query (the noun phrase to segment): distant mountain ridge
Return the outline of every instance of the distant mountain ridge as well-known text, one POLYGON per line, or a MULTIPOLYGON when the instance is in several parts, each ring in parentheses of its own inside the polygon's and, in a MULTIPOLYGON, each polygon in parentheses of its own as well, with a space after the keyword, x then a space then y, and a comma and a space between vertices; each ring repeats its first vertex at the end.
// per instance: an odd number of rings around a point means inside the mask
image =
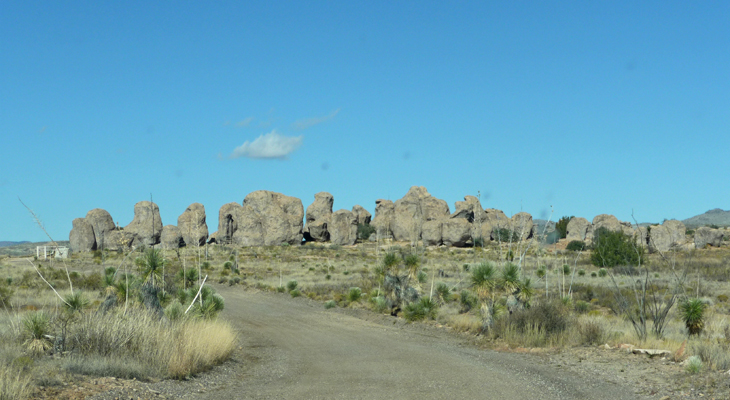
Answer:
POLYGON ((727 211, 717 208, 708 211, 702 214, 689 218, 682 221, 686 226, 691 227, 696 227, 708 225, 726 226, 730 226, 730 210, 727 211))
POLYGON ((7 247, 16 245, 20 244, 31 243, 28 241, 0 241, 0 247, 7 247))

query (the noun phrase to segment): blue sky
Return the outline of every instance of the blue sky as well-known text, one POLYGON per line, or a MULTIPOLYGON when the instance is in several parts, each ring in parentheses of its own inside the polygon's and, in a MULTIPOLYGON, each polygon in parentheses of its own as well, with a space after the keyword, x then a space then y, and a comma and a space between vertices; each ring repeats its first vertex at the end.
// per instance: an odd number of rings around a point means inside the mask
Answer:
POLYGON ((324 2, 213 2, 179 1, 78 2, 3 1, 0 8, 0 240, 45 240, 18 198, 35 210, 55 240, 67 240, 72 220, 95 208, 106 208, 123 227, 132 220, 134 203, 151 198, 160 206, 163 224, 172 224, 193 201, 205 204, 211 233, 217 229, 218 208, 259 189, 271 190, 300 198, 306 208, 319 190, 333 193, 337 210, 359 204, 373 213, 376 198, 396 200, 417 184, 450 204, 481 191, 482 205, 512 214, 523 210, 539 217, 572 215, 589 218, 608 212, 623 220, 659 221, 665 218, 684 219, 716 207, 729 209, 730 42, 730 2, 524 2, 324 2))

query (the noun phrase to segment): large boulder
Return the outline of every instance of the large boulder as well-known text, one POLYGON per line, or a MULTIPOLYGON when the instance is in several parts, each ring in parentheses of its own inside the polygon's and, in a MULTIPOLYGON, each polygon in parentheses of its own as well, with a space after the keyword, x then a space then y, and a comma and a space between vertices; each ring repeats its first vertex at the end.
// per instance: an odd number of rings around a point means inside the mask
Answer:
POLYGON ((520 212, 514 215, 513 215, 510 221, 510 229, 516 236, 518 240, 527 240, 533 236, 534 225, 532 216, 528 213, 524 212, 520 212))
POLYGON ((107 249, 106 243, 109 235, 111 231, 115 230, 116 227, 110 214, 104 209, 97 208, 88 212, 84 220, 91 225, 96 239, 96 247, 100 249, 107 249))
POLYGON ((450 218, 443 220, 442 235, 442 242, 444 246, 464 247, 472 241, 472 224, 467 219, 461 218, 450 218))
POLYGON ((306 241, 311 241, 325 242, 330 240, 330 235, 328 229, 330 218, 332 214, 333 201, 333 196, 327 192, 320 192, 315 195, 315 201, 307 207, 306 214, 306 225, 304 226, 303 235, 306 241))
POLYGON ((482 234, 483 232, 485 239, 487 234, 488 233, 492 240, 497 240, 496 231, 502 229, 511 229, 511 220, 505 215, 503 211, 497 209, 493 209, 485 209, 485 220, 482 224, 482 234))
POLYGON ((683 244, 686 240, 686 227, 682 222, 675 220, 669 220, 660 225, 653 225, 649 231, 649 244, 650 248, 661 252, 665 252, 676 246, 683 244))
POLYGON ((115 230, 111 231, 105 239, 105 249, 112 251, 125 251, 131 248, 135 239, 136 235, 130 232, 123 230, 115 230))
POLYGON ((421 230, 423 223, 445 217, 450 214, 448 205, 444 200, 438 199, 429 194, 425 187, 413 186, 404 197, 395 202, 394 211, 394 219, 392 229, 395 240, 402 241, 418 241, 421 237, 421 230))
POLYGON ((696 229, 694 238, 695 246, 698 250, 709 245, 713 247, 720 247, 724 236, 724 231, 707 227, 701 227, 696 229))
POLYGON ((257 246, 274 246, 286 243, 292 245, 301 244, 304 212, 303 206, 300 199, 269 191, 260 190, 250 193, 245 199, 236 219, 238 227, 233 236, 233 242, 238 245, 246 247, 257 246))
POLYGON ((231 202, 222 206, 219 211, 219 223, 216 238, 216 243, 228 244, 232 241, 234 234, 238 228, 237 218, 238 218, 242 206, 235 202, 231 202))
POLYGON ((381 238, 388 238, 392 236, 393 227, 395 218, 395 208, 394 203, 390 200, 378 199, 376 201, 375 216, 371 222, 371 223, 376 229, 377 236, 381 238))
POLYGON ((186 246, 194 246, 205 245, 208 237, 208 229, 206 219, 205 207, 199 203, 193 203, 178 217, 177 224, 186 246))
POLYGON ((342 209, 337 211, 330 216, 328 225, 329 239, 332 244, 339 245, 354 245, 357 239, 357 216, 351 211, 342 209))
POLYGON ((142 201, 135 204, 134 211, 134 217, 132 222, 124 228, 124 232, 131 233, 134 237, 132 245, 136 247, 141 245, 146 246, 152 246, 159 243, 163 225, 161 220, 158 205, 148 201, 142 201))
POLYGON ((372 216, 366 209, 359 205, 355 205, 352 209, 352 213, 356 214, 357 220, 357 224, 370 224, 372 216))
POLYGON ((579 240, 580 241, 585 241, 589 238, 592 231, 592 224, 587 219, 580 217, 574 217, 570 219, 567 225, 567 234, 566 239, 569 241, 579 240))
POLYGON ((96 249, 96 242, 94 232, 92 226, 83 218, 77 218, 72 221, 72 229, 69 235, 69 240, 72 251, 81 252, 88 252, 96 249))
POLYGON ((178 227, 173 225, 167 225, 163 227, 161 237, 161 241, 160 245, 162 249, 170 250, 174 250, 179 248, 185 244, 182 233, 178 227))

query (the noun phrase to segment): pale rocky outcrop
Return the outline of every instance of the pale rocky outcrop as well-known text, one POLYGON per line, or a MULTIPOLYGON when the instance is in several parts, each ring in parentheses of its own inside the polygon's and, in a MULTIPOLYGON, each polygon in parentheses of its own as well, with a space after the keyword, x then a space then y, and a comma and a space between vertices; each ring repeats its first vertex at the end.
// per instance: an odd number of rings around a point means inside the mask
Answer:
POLYGON ((303 225, 304 209, 300 199, 269 191, 260 190, 250 193, 245 199, 236 219, 237 229, 233 235, 233 242, 238 245, 246 247, 257 246, 274 246, 286 243, 293 245, 301 243, 303 235, 302 231, 303 225))
POLYGON ((98 208, 88 212, 84 220, 91 225, 94 232, 96 243, 95 248, 102 249, 109 248, 106 244, 110 232, 116 229, 114 222, 108 211, 98 208))
MULTIPOLYGON (((651 249, 663 252, 667 251, 674 247, 682 245, 686 240, 686 227, 682 222, 675 220, 669 220, 660 225, 653 225, 649 231, 649 245, 651 249)), ((642 234, 646 229, 641 229, 642 234)), ((645 235, 639 235, 642 237, 645 235)))
POLYGON ((514 215, 513 215, 510 221, 510 229, 516 236, 520 240, 527 240, 533 236, 534 223, 531 214, 524 212, 520 212, 514 215))
POLYGON ((330 243, 337 245, 354 245, 357 239, 357 216, 351 211, 342 209, 335 212, 328 217, 329 221, 328 226, 329 239, 330 243))
POLYGON ((134 235, 132 245, 136 247, 141 245, 148 246, 159 244, 162 230, 162 224, 158 207, 155 203, 147 201, 142 201, 135 204, 133 221, 124 228, 125 233, 130 233, 134 235))
POLYGON ((184 243, 183 236, 180 230, 177 226, 171 225, 167 225, 163 227, 161 236, 160 245, 162 249, 170 250, 174 250, 180 248, 184 243))
POLYGON ((392 233, 395 216, 395 208, 394 203, 390 200, 378 199, 376 202, 375 216, 371 222, 371 223, 376 229, 377 236, 381 238, 387 238, 392 237, 392 233))
POLYGON ((720 247, 724 236, 724 231, 707 227, 701 227, 696 229, 694 238, 695 246, 698 250, 707 246, 720 247))
POLYGON ((392 229, 395 240, 402 241, 415 241, 421 239, 421 231, 423 223, 445 217, 450 214, 448 205, 444 200, 438 199, 429 194, 425 187, 413 186, 404 197, 396 201, 394 205, 394 219, 392 229))
POLYGON ((329 226, 334 200, 332 195, 327 192, 320 192, 314 195, 315 199, 313 203, 308 206, 306 212, 306 225, 304 226, 303 235, 306 241, 312 241, 325 242, 330 240, 329 226))
POLYGON ((242 206, 235 202, 231 202, 222 206, 219 211, 219 223, 216 238, 215 236, 216 243, 231 243, 235 232, 237 231, 238 227, 237 219, 242 206))
POLYGON ((83 218, 77 218, 72 221, 72 229, 69 235, 69 240, 72 251, 81 252, 86 252, 94 250, 96 247, 96 243, 93 229, 91 224, 90 224, 83 218))
POLYGON ((592 224, 587 219, 580 217, 572 217, 568 223, 567 228, 567 234, 566 239, 569 241, 579 240, 580 241, 585 241, 591 237, 592 231, 592 224))
POLYGON ((192 246, 203 245, 206 243, 208 236, 208 227, 206 221, 205 207, 199 203, 193 203, 177 218, 177 226, 186 246, 192 246))
POLYGON ((357 219, 357 224, 370 224, 372 216, 366 209, 359 205, 355 205, 352 209, 352 212, 356 215, 357 219))

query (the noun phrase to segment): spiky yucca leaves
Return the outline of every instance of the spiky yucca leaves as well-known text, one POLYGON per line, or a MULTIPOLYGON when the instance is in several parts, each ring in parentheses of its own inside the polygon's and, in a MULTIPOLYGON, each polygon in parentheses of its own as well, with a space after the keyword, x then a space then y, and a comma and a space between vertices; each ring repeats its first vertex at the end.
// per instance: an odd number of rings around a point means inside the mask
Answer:
POLYGON ((420 264, 420 260, 417 254, 409 254, 404 258, 404 263, 408 271, 409 277, 412 279, 417 276, 418 271, 420 264))
POLYGON ((480 299, 486 299, 495 287, 497 282, 495 276, 495 270, 491 263, 483 262, 472 269, 471 277, 471 283, 480 299))
POLYGON ((148 248, 142 257, 137 259, 136 263, 140 270, 143 281, 150 284, 155 287, 161 287, 163 279, 162 272, 166 262, 161 251, 155 248, 148 248))
POLYGON ((680 303, 680 314, 690 335, 699 335, 702 331, 704 327, 704 312, 706 308, 706 304, 701 300, 696 298, 692 298, 680 303))
POLYGON ((22 320, 23 332, 27 338, 24 343, 24 345, 32 354, 42 354, 53 346, 47 337, 50 332, 50 320, 47 314, 42 311, 28 313, 22 320))
POLYGON ((64 306, 65 310, 71 313, 81 312, 88 307, 90 303, 88 298, 80 292, 78 291, 68 295, 64 299, 64 306))

